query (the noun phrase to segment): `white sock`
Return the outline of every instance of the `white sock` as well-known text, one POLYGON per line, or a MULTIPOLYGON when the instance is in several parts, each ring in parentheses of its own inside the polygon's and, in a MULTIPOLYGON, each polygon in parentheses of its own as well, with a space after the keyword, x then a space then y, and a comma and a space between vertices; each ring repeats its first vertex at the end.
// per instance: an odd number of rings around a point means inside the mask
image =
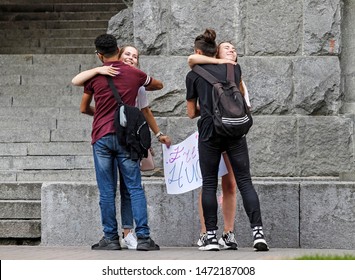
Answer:
POLYGON ((253 229, 253 235, 254 239, 256 237, 261 237, 261 235, 265 235, 263 233, 262 226, 255 226, 253 229), (260 236, 257 236, 258 235, 260 236))
POLYGON ((207 231, 208 239, 215 238, 216 236, 216 230, 212 230, 214 231, 207 231))

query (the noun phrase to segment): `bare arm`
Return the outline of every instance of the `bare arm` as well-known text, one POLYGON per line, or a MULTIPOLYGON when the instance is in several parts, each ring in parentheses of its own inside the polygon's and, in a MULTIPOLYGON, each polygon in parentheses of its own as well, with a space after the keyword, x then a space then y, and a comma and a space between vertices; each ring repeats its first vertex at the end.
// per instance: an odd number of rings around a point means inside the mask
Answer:
POLYGON ((92 100, 92 95, 90 94, 84 93, 82 97, 81 103, 80 106, 80 112, 88 115, 93 116, 95 112, 95 107, 90 105, 92 100))
MULTIPOLYGON (((149 107, 144 107, 146 108, 142 108, 141 110, 143 114, 146 119, 149 126, 152 130, 155 135, 159 133, 160 131, 160 130, 155 119, 153 114, 149 107)), ((165 135, 162 135, 158 137, 158 141, 165 145, 169 148, 171 144, 171 140, 169 136, 165 135)))
POLYGON ((86 81, 90 79, 99 74, 104 75, 115 76, 119 74, 119 68, 111 66, 100 66, 102 67, 98 67, 84 71, 75 76, 72 80, 72 84, 76 86, 83 86, 86 81))
POLYGON ((149 91, 159 90, 163 88, 163 83, 159 80, 152 78, 151 83, 150 81, 149 85, 145 86, 145 88, 148 92, 149 91))
POLYGON ((236 62, 228 59, 218 59, 214 57, 209 57, 204 55, 198 54, 193 54, 188 57, 188 64, 190 67, 191 69, 194 65, 199 64, 221 64, 230 63, 236 65, 236 62))
POLYGON ((187 111, 188 117, 192 119, 199 116, 200 114, 200 110, 197 104, 197 100, 195 99, 189 99, 191 100, 187 100, 187 111))

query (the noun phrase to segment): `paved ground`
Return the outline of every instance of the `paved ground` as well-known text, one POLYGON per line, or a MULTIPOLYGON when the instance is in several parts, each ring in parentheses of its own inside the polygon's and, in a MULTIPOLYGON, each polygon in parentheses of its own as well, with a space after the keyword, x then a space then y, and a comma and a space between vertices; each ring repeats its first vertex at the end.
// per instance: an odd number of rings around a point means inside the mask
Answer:
POLYGON ((33 246, 12 246, 0 246, 0 259, 3 260, 209 260, 213 259, 224 260, 282 260, 293 259, 300 256, 317 254, 328 255, 341 255, 348 254, 355 255, 355 250, 321 249, 315 249, 273 248, 268 252, 255 252, 250 248, 241 248, 236 251, 202 252, 195 247, 163 247, 160 251, 148 252, 141 252, 132 250, 110 251, 92 251, 89 246, 81 247, 55 247, 33 246))

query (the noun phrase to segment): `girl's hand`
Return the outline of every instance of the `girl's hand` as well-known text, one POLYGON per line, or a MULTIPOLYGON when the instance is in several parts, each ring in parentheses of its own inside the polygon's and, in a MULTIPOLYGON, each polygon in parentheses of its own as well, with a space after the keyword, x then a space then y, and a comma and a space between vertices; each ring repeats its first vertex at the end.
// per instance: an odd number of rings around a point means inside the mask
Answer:
POLYGON ((98 74, 104 75, 115 76, 120 74, 119 69, 118 67, 114 67, 111 65, 109 66, 102 66, 97 68, 98 70, 98 74))
POLYGON ((218 59, 218 63, 220 64, 224 64, 229 63, 235 65, 238 63, 234 61, 229 59, 218 59))

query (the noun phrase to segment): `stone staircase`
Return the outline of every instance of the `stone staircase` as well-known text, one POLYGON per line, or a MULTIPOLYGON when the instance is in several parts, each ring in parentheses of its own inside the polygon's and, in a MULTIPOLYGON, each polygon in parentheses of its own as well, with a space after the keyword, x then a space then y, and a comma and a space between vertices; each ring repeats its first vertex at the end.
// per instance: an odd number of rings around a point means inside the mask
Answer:
POLYGON ((109 19, 127 6, 121 1, 109 0, 87 1, 87 2, 75 0, 52 0, 46 1, 34 0, 30 1, 22 0, 4 0, 0 5, 0 36, 2 39, 0 42, 0 53, 5 54, 63 54, 72 53, 83 54, 92 53, 93 39, 98 35, 106 32, 109 19))
POLYGON ((106 0, 86 3, 82 1, 68 0, 31 1, 19 0, 2 0, 0 6, 0 79, 0 244, 39 244, 41 239, 41 184, 46 181, 90 181, 95 180, 90 142, 91 118, 80 114, 79 110, 82 88, 72 87, 71 82, 72 77, 82 70, 99 64, 94 54, 93 40, 96 36, 106 32, 109 19, 125 7, 122 1, 106 0))
POLYGON ((1 244, 21 245, 26 244, 39 244, 41 236, 41 183, 6 183, 2 182, 0 185, 0 208, 2 209, 0 212, 0 236, 1 244))

